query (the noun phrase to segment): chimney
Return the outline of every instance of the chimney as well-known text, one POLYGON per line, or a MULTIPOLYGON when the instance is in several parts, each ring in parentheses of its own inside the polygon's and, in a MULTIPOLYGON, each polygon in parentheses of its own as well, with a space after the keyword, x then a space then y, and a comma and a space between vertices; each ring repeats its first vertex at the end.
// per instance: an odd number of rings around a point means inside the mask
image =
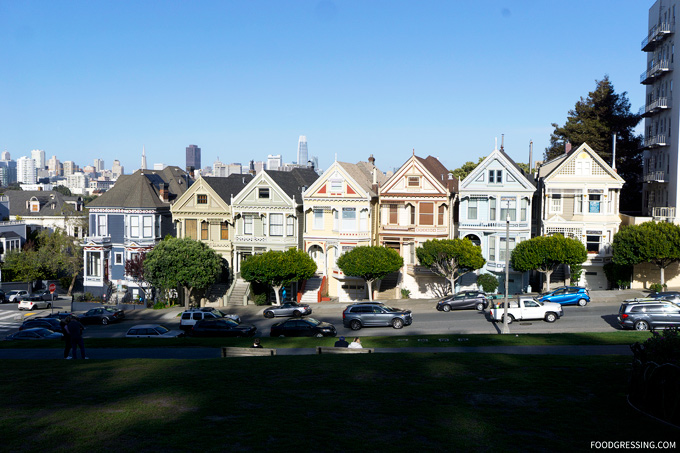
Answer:
POLYGON ((368 161, 371 165, 375 166, 375 159, 373 155, 371 154, 368 159, 368 161))
POLYGON ((615 133, 614 132, 612 142, 613 140, 612 147, 613 145, 612 164, 612 169, 617 172, 616 167, 616 144, 617 134, 615 133))
POLYGON ((160 197, 161 201, 165 202, 169 202, 169 193, 168 184, 166 183, 161 183, 159 193, 160 191, 160 197))
POLYGON ((193 179, 194 179, 194 167, 192 166, 188 166, 187 168, 187 172, 189 176, 193 179))
POLYGON ((570 142, 566 142, 565 147, 565 154, 569 154, 571 152, 572 148, 572 146, 570 142))
MULTIPOLYGON (((372 170, 372 189, 377 195, 378 191, 377 172, 377 168, 374 167, 372 170)), ((369 161, 370 163, 372 158, 373 162, 376 160, 374 159, 371 154, 371 157, 369 157, 369 161)))
POLYGON ((533 174, 533 155, 532 157, 533 151, 533 142, 534 141, 530 140, 529 149, 529 174, 533 174))

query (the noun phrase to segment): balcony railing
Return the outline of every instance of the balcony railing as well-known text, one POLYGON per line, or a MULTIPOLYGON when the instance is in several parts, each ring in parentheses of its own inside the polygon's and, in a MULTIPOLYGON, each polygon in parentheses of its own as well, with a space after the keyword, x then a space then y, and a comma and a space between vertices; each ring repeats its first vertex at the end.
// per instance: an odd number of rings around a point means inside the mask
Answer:
POLYGON ((670 108, 670 103, 668 98, 664 97, 663 98, 659 98, 649 103, 644 107, 640 109, 640 114, 644 117, 648 117, 653 115, 663 110, 670 108))
POLYGON ((652 216, 655 220, 672 221, 675 217, 675 207, 652 207, 652 216))
POLYGON ((640 84, 649 84, 653 82, 657 78, 667 72, 672 71, 672 66, 668 60, 662 60, 653 65, 650 69, 642 73, 640 77, 640 84))
POLYGON ((644 181, 649 183, 654 182, 666 182, 665 177, 665 172, 663 171, 653 171, 644 175, 644 181))
MULTIPOLYGON (((459 222, 459 228, 492 228, 497 229, 502 228, 506 228, 506 222, 475 221, 471 221, 459 222)), ((510 221, 510 228, 529 228, 530 224, 525 221, 516 222, 510 221)))
POLYGON ((653 27, 646 38, 642 40, 641 45, 641 50, 646 52, 654 50, 657 46, 665 37, 673 32, 673 24, 668 23, 664 23, 653 27))
POLYGON ((667 145, 665 135, 654 135, 652 136, 646 137, 644 141, 644 147, 647 148, 651 148, 665 146, 667 145))

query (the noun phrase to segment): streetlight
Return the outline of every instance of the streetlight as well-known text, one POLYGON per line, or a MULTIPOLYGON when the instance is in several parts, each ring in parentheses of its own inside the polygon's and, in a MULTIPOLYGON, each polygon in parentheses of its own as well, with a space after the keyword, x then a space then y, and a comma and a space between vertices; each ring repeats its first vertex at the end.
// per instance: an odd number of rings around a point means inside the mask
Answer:
POLYGON ((505 291, 504 308, 503 325, 502 334, 509 334, 508 313, 508 309, 509 301, 508 303, 509 280, 509 231, 510 223, 509 208, 510 200, 506 199, 507 206, 506 215, 506 230, 505 263, 505 291))

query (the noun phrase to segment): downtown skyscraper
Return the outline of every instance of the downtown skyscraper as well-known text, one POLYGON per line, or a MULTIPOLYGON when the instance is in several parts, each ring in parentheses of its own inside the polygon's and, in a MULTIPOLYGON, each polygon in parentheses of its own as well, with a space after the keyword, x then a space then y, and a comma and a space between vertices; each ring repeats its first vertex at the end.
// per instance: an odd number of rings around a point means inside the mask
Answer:
POLYGON ((201 149, 195 145, 189 145, 186 149, 186 168, 188 171, 191 167, 196 170, 201 170, 201 149))
POLYGON ((299 165, 306 166, 308 162, 308 154, 307 141, 306 136, 301 135, 299 137, 297 155, 297 164, 299 165))

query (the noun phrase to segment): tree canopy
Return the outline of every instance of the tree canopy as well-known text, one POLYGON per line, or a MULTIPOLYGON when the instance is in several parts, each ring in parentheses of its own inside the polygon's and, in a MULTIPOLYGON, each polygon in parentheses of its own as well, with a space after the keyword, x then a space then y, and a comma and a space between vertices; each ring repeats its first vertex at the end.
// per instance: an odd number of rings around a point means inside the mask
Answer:
POLYGON ((550 291, 550 277, 554 270, 561 264, 565 264, 570 266, 579 265, 587 260, 587 251, 584 245, 578 239, 570 238, 566 238, 559 234, 551 236, 538 236, 528 240, 519 243, 514 249, 511 255, 510 264, 513 269, 520 272, 535 270, 546 275, 547 290, 550 291))
POLYGON ((447 288, 446 293, 454 291, 455 283, 460 276, 466 273, 483 267, 486 262, 481 253, 481 247, 474 245, 468 238, 460 239, 428 240, 421 246, 416 249, 416 255, 421 265, 429 267, 434 273, 447 279, 451 288, 447 288))
POLYGON ((367 282, 369 300, 373 300, 372 287, 375 280, 381 279, 391 273, 399 270, 403 265, 403 258, 395 250, 382 246, 359 246, 340 256, 337 261, 338 267, 342 270, 345 275, 362 278, 367 282))
POLYGON ((612 138, 614 133, 617 134, 616 157, 616 166, 619 173, 626 182, 622 190, 620 207, 622 211, 639 211, 641 207, 641 179, 640 170, 642 166, 641 154, 639 150, 642 144, 642 137, 635 134, 635 128, 641 120, 641 116, 632 112, 626 91, 618 95, 609 79, 606 75, 603 80, 596 81, 596 87, 584 100, 582 96, 573 109, 569 111, 566 123, 562 127, 553 122, 554 130, 551 134, 550 145, 545 151, 546 161, 565 153, 565 142, 570 142, 575 149, 585 142, 611 166, 613 147, 612 138))
POLYGON ((664 271, 670 264, 680 262, 680 226, 671 223, 650 221, 637 225, 630 225, 622 227, 615 235, 613 239, 613 254, 612 261, 618 265, 634 265, 645 262, 652 263, 660 269, 661 285, 665 283, 664 271))
POLYGON ((461 181, 471 173, 484 159, 484 157, 480 157, 477 163, 471 162, 473 161, 468 161, 458 168, 450 171, 450 173, 460 181, 461 181))
POLYGON ((187 238, 177 238, 168 236, 147 253, 144 262, 144 276, 148 282, 162 291, 174 289, 183 289, 185 294, 185 306, 188 308, 193 291, 205 289, 215 282, 222 270, 220 255, 203 242, 187 238))
POLYGON ((146 256, 146 252, 142 251, 133 255, 130 259, 126 260, 124 266, 126 275, 134 281, 146 295, 146 300, 151 300, 151 293, 152 287, 147 280, 145 276, 144 263, 146 256))
POLYGON ((292 248, 284 252, 271 250, 265 253, 249 257, 241 263, 241 275, 246 281, 263 283, 273 287, 276 297, 276 304, 280 305, 280 291, 282 287, 292 282, 311 278, 317 270, 317 266, 313 259, 302 250, 292 248))

